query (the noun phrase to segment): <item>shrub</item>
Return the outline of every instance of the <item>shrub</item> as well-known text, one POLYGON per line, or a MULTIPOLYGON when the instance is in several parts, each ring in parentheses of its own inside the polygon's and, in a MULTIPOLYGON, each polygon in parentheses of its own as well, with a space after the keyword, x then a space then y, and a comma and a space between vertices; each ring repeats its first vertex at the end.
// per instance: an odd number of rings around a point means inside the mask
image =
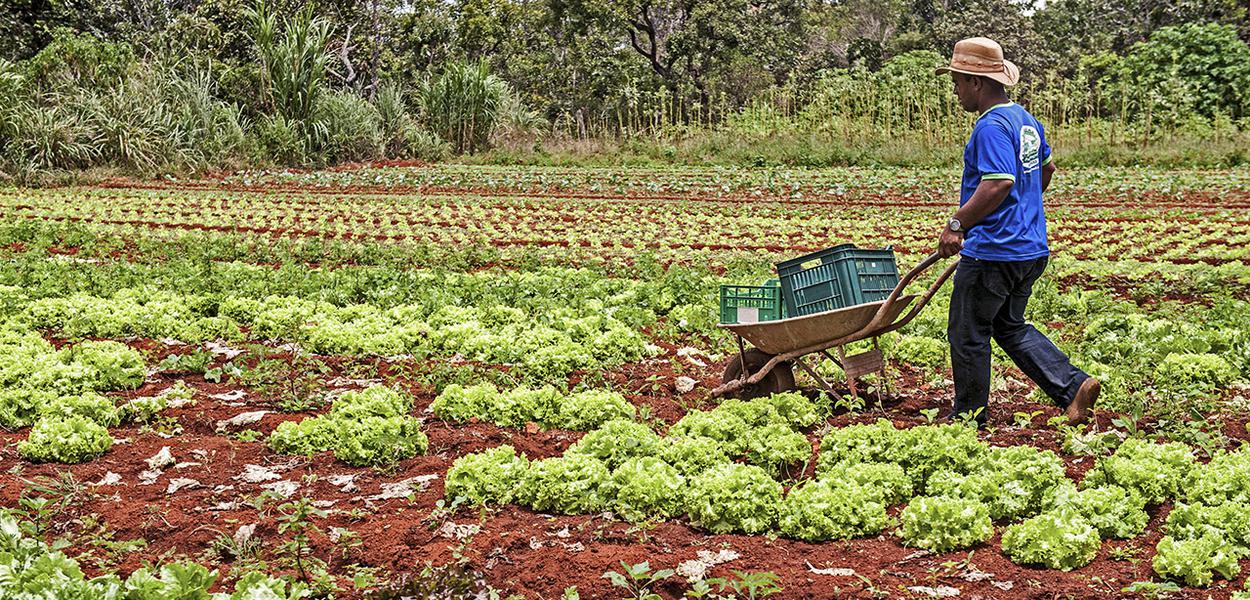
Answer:
POLYGON ((900 514, 902 524, 901 533, 905 545, 941 552, 970 547, 987 540, 993 535, 993 527, 987 507, 976 500, 953 497, 920 496, 912 499, 900 514))
POLYGON ((771 528, 776 519, 777 508, 781 498, 782 487, 761 468, 751 465, 728 463, 697 476, 692 480, 688 502, 688 514, 696 524, 714 533, 740 532, 749 534, 765 532, 771 528))

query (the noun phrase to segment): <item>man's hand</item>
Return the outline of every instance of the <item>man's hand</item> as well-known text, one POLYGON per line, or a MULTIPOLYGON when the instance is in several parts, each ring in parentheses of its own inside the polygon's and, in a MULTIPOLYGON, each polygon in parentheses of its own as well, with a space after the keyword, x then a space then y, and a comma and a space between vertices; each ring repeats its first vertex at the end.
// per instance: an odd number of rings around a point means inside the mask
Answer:
POLYGON ((943 229, 938 242, 938 253, 943 259, 960 253, 963 247, 963 240, 964 236, 962 232, 954 232, 948 227, 943 229))

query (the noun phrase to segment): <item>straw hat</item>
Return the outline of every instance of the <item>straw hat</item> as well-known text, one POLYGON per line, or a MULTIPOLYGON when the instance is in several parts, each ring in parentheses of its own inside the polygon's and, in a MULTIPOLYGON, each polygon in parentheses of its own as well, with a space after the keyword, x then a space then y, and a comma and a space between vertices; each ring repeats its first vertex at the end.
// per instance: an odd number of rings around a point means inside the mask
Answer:
POLYGON ((949 72, 954 72, 991 78, 1007 86, 1014 86, 1019 80, 1019 68, 1012 62, 1004 59, 1002 48, 996 41, 983 37, 975 37, 961 40, 955 44, 950 66, 937 68, 934 72, 939 75, 949 72))

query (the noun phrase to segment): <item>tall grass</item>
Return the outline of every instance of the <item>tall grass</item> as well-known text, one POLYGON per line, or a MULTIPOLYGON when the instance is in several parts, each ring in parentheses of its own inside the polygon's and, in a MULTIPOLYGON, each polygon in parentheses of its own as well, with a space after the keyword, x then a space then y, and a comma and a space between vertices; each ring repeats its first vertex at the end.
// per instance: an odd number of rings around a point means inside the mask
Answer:
POLYGON ((421 90, 421 101, 423 110, 432 130, 449 143, 454 152, 471 154, 486 148, 491 133, 499 117, 508 90, 504 82, 490 73, 485 62, 469 63, 455 62, 448 64, 440 76, 425 83, 421 90))

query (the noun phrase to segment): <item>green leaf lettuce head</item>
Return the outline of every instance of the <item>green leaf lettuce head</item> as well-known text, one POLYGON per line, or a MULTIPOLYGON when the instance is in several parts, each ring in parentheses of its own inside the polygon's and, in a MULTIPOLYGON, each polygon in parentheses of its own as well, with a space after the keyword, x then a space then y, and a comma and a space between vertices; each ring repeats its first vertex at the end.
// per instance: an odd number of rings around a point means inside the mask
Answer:
POLYGON ((335 420, 338 436, 334 449, 335 456, 349 465, 358 466, 376 466, 392 463, 425 453, 428 448, 428 439, 421 429, 421 421, 409 416, 393 416, 389 417, 371 416, 358 421, 344 420, 335 420))
POLYGON ((447 473, 445 483, 445 497, 450 500, 463 497, 476 504, 505 504, 512 501, 518 487, 525 478, 529 463, 524 456, 517 456, 513 447, 509 445, 502 445, 483 452, 469 454, 457 459, 447 473))
POLYGON ((900 514, 902 539, 906 545, 938 552, 943 552, 970 547, 987 540, 993 535, 993 527, 987 507, 979 501, 956 497, 921 496, 912 499, 900 514))
POLYGON ((1097 529, 1081 516, 1074 511, 1055 511, 1037 516, 1008 527, 1002 536, 1002 546, 1005 553, 1015 562, 1022 565, 1037 565, 1067 571, 1086 565, 1094 559, 1101 544, 1097 529))
POLYGON ((1145 501, 1136 492, 1117 486, 1108 486, 1092 488, 1078 491, 1074 485, 1066 483, 1055 489, 1049 501, 1055 511, 1071 511, 1082 516, 1099 531, 1100 538, 1109 539, 1128 539, 1141 534, 1147 526, 1149 517, 1145 510, 1145 501))
POLYGON ((1181 442, 1156 443, 1132 437, 1123 443, 1113 455, 1100 458, 1082 481, 1081 488, 1089 488, 1116 485, 1136 492, 1150 505, 1159 504, 1178 495, 1196 463, 1192 450, 1181 442))
POLYGON ((657 455, 663 446, 661 437, 644 424, 626 420, 615 420, 605 424, 598 429, 587 433, 567 450, 566 455, 575 454, 583 454, 602 460, 609 469, 614 469, 630 458, 657 455))
POLYGON ((878 534, 886 528, 889 522, 885 507, 873 493, 856 484, 826 480, 814 480, 791 489, 779 508, 778 527, 783 536, 809 541, 839 540, 878 534))
POLYGON ((610 506, 615 494, 610 471, 598 458, 584 454, 569 453, 564 456, 532 461, 525 477, 517 492, 517 502, 538 511, 551 511, 566 514, 582 514, 600 511, 610 506))
POLYGON ((615 492, 615 511, 628 521, 637 522, 652 518, 671 518, 683 514, 687 492, 686 478, 674 467, 654 456, 642 456, 629 459, 616 468, 612 475, 615 492))
POLYGON ((771 529, 776 519, 778 506, 781 500, 782 486, 765 471, 758 466, 727 463, 697 476, 692 480, 687 512, 695 523, 714 533, 740 532, 749 534, 762 533, 771 529))
POLYGON ((1204 587, 1210 585, 1216 573, 1229 580, 1235 578, 1241 570, 1238 562, 1242 554, 1230 543, 1217 533, 1208 533, 1199 538, 1180 540, 1167 536, 1161 539, 1156 548, 1156 554, 1152 561, 1155 572, 1163 577, 1182 580, 1189 586, 1204 587))
POLYGON ((111 448, 112 439, 106 428, 82 416, 74 415, 63 418, 57 417, 40 419, 32 428, 27 440, 18 444, 19 454, 24 458, 33 462, 58 462, 70 464, 82 463, 99 457, 111 448))

